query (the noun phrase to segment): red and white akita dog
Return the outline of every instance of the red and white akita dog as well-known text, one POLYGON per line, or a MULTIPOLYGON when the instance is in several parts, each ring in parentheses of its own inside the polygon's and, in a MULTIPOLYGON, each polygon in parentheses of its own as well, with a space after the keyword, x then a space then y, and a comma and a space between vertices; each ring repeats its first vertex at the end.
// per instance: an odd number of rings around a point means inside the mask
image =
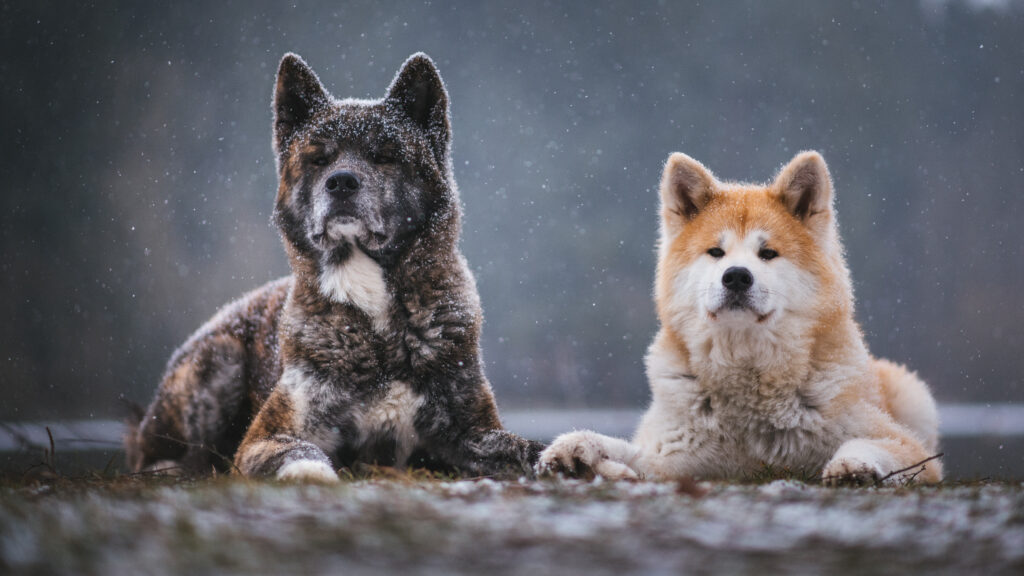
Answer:
POLYGON ((562 435, 542 453, 537 470, 542 473, 599 474, 608 478, 746 478, 769 469, 822 478, 827 484, 942 480, 942 465, 936 459, 915 467, 936 453, 938 441, 938 411, 926 385, 904 367, 870 356, 854 316, 854 301, 833 207, 833 189, 826 163, 817 152, 803 152, 782 169, 773 183, 765 186, 718 181, 702 164, 679 152, 669 157, 661 183, 661 232, 656 287, 657 310, 661 326, 645 360, 653 399, 631 443, 584 430, 562 435))

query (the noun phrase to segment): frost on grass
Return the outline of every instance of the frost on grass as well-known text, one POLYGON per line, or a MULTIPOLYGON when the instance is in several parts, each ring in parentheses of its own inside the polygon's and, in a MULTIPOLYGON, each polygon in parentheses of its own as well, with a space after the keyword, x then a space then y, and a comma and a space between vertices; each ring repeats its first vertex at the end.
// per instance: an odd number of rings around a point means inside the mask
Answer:
POLYGON ((221 480, 197 484, 167 483, 158 486, 65 488, 43 491, 9 487, 0 494, 0 573, 97 573, 120 574, 188 572, 277 573, 561 574, 571 570, 601 575, 634 572, 673 573, 696 569, 713 573, 794 572, 844 573, 922 571, 933 573, 1011 573, 1024 566, 1024 486, 1003 484, 934 488, 830 490, 790 480, 761 485, 716 485, 702 499, 687 496, 675 484, 584 482, 410 481, 401 479, 347 481, 337 486, 308 486, 221 480))

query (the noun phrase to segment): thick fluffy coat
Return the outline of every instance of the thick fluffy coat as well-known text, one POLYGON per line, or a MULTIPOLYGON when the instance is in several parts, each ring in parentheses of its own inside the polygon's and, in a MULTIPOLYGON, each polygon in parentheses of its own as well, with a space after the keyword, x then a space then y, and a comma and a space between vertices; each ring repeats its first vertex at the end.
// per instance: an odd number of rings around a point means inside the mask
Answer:
POLYGON ((683 154, 673 154, 666 164, 661 185, 661 231, 655 292, 661 328, 645 358, 653 399, 631 443, 582 430, 561 436, 540 456, 539 471, 593 474, 614 478, 746 478, 772 470, 822 478, 826 483, 941 481, 942 469, 938 460, 915 466, 935 454, 938 442, 937 408, 925 384, 902 366, 870 357, 854 315, 854 299, 837 227, 831 179, 823 158, 815 152, 800 153, 766 186, 720 182, 701 164, 683 154))
POLYGON ((432 62, 422 53, 406 61, 383 100, 337 100, 329 95, 311 69, 296 55, 288 54, 280 63, 274 99, 274 142, 279 178, 274 218, 283 238, 293 275, 264 286, 223 309, 174 354, 152 404, 126 442, 129 464, 135 471, 171 466, 192 474, 230 468, 242 474, 323 481, 336 481, 335 469, 360 462, 399 466, 428 465, 475 475, 515 475, 530 473, 542 446, 503 430, 480 356, 479 339, 482 317, 475 282, 458 247, 461 211, 450 159, 450 129, 447 92, 432 62))

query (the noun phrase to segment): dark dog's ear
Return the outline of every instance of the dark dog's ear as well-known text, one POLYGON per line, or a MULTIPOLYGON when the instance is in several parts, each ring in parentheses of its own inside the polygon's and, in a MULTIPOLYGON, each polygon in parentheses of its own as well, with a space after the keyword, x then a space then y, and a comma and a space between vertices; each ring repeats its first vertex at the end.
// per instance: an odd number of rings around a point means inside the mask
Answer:
POLYGON ((300 129, 321 109, 329 104, 330 97, 313 71, 300 56, 288 52, 282 59, 278 71, 273 105, 274 117, 275 150, 279 154, 286 149, 291 138, 300 129))
POLYGON ((805 151, 794 157, 780 172, 775 181, 775 187, 779 190, 780 198, 791 214, 801 221, 807 222, 816 215, 829 213, 832 209, 833 190, 830 175, 824 159, 819 153, 812 151, 805 151))
POLYGON ((679 234, 688 222, 700 212, 711 199, 715 186, 715 177, 702 164, 683 153, 673 153, 668 159, 664 168, 660 187, 663 234, 667 239, 672 238, 679 234))
POLYGON ((427 134, 437 160, 443 167, 448 156, 451 129, 449 117, 448 96, 443 82, 433 62, 426 54, 416 53, 407 59, 391 84, 385 101, 388 106, 412 120, 414 124, 427 134))

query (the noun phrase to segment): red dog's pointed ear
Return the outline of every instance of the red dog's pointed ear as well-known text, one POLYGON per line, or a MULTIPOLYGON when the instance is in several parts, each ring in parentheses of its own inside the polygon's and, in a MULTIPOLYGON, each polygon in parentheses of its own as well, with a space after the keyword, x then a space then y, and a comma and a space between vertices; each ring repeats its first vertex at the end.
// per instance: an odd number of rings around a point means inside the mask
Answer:
POLYGON ((805 223, 818 214, 829 213, 832 209, 833 189, 830 175, 823 157, 816 151, 806 151, 798 154, 781 170, 775 181, 774 187, 779 191, 780 199, 794 216, 805 223))
POLYGON ((301 57, 292 53, 287 53, 281 61, 277 76, 274 99, 274 124, 275 148, 279 154, 285 150, 292 136, 309 122, 318 111, 329 104, 330 98, 317 76, 301 57))
POLYGON ((702 211, 711 198, 715 188, 715 177, 700 163, 683 153, 673 153, 668 159, 664 168, 660 187, 662 220, 665 231, 671 236, 678 234, 686 224, 702 211))

